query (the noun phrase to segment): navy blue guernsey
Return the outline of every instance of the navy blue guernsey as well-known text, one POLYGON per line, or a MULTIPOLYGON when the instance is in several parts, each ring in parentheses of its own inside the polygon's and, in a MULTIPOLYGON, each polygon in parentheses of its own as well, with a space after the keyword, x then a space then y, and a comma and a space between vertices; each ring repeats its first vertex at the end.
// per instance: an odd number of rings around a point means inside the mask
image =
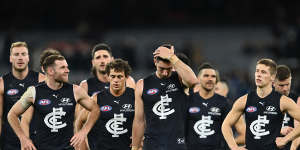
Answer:
POLYGON ((53 90, 48 87, 46 83, 42 83, 35 87, 36 91, 36 95, 34 105, 34 109, 35 109, 32 120, 35 124, 35 128, 33 132, 30 136, 34 144, 38 150, 70 150, 74 149, 70 146, 70 140, 74 133, 73 131, 74 115, 76 102, 74 97, 73 86, 72 84, 64 83, 62 87, 57 90, 53 90))
POLYGON ((264 98, 261 98, 258 96, 256 91, 252 91, 248 94, 247 99, 246 105, 244 110, 246 123, 246 148, 249 150, 278 150, 275 142, 276 138, 280 136, 280 132, 284 115, 283 114, 280 109, 280 99, 282 95, 276 91, 272 90, 270 94, 264 98))
POLYGON ((103 90, 97 94, 97 102, 100 108, 101 113, 99 118, 95 124, 91 131, 88 135, 89 145, 91 150, 130 150, 132 127, 133 120, 134 116, 134 89, 130 88, 126 88, 125 92, 120 96, 116 97, 111 94, 109 89, 103 90))
POLYGON ((144 84, 142 96, 143 101, 144 105, 144 110, 146 122, 144 145, 143 150, 186 150, 185 138, 185 127, 186 105, 187 102, 183 87, 176 72, 172 72, 171 76, 166 79, 159 79, 154 73, 144 79, 144 84))
POLYGON ((88 88, 88 95, 91 96, 101 91, 101 90, 108 89, 109 89, 109 83, 102 82, 96 77, 92 77, 87 80, 88 88))
POLYGON ((18 101, 29 86, 32 86, 38 84, 38 80, 39 74, 38 72, 30 71, 29 71, 28 75, 22 80, 15 78, 11 72, 3 76, 4 85, 3 110, 3 117, 2 132, 1 136, 2 142, 2 150, 13 150, 20 149, 20 143, 18 138, 9 124, 7 120, 7 115, 12 106, 18 101))
POLYGON ((207 99, 203 99, 199 94, 199 92, 190 95, 188 104, 187 128, 187 144, 188 150, 195 150, 196 147, 199 150, 223 150, 222 144, 224 140, 221 130, 221 127, 224 120, 230 109, 229 105, 226 98, 218 94, 214 94, 211 98, 207 99))
MULTIPOLYGON (((292 117, 287 113, 285 113, 283 121, 282 126, 283 127, 287 126, 295 128, 294 127, 294 121, 293 117, 292 117)), ((287 96, 290 98, 296 103, 297 103, 298 95, 294 93, 291 93, 287 96)), ((290 142, 286 144, 286 146, 282 149, 285 150, 290 150, 290 147, 292 142, 290 140, 290 142)), ((300 147, 297 149, 300 150, 300 147)))

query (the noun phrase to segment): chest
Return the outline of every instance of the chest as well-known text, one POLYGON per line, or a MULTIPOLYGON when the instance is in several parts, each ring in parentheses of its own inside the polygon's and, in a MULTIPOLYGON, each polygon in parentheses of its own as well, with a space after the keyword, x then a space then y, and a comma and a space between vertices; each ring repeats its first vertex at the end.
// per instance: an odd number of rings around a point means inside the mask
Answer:
POLYGON ((222 104, 215 102, 217 101, 199 100, 191 100, 187 107, 189 120, 190 119, 195 121, 200 120, 204 117, 202 116, 208 116, 213 120, 217 121, 221 121, 222 120, 222 116, 224 112, 224 106, 222 106, 222 104))

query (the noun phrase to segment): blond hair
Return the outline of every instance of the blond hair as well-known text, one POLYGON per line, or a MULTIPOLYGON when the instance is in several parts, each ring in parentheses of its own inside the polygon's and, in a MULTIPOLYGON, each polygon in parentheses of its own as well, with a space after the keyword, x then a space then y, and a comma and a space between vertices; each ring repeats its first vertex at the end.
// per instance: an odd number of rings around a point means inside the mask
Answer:
POLYGON ((18 47, 26 47, 28 49, 27 43, 25 42, 17 41, 19 42, 15 42, 11 44, 10 51, 10 55, 11 53, 13 48, 18 47))

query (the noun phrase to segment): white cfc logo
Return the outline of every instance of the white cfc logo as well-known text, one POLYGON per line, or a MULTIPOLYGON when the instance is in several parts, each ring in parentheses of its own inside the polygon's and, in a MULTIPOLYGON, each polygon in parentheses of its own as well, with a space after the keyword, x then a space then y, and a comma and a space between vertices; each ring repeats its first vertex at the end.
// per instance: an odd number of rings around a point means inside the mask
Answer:
POLYGON ((288 117, 286 113, 285 113, 282 125, 282 127, 285 127, 288 123, 290 121, 290 117, 288 117))
POLYGON ((201 135, 198 137, 203 138, 207 138, 207 136, 212 135, 216 132, 215 131, 210 129, 209 127, 213 124, 213 120, 211 120, 211 116, 206 116, 202 115, 202 119, 198 121, 194 124, 194 131, 199 135, 201 135))
POLYGON ((120 114, 114 114, 114 118, 110 119, 106 124, 106 127, 107 131, 111 133, 112 135, 112 137, 119 137, 120 134, 123 134, 128 132, 128 130, 123 128, 124 127, 119 127, 122 126, 124 121, 125 123, 127 119, 123 116, 123 113, 120 114))
POLYGON ((66 123, 62 123, 62 122, 58 120, 62 118, 62 116, 65 116, 66 112, 64 112, 62 107, 58 107, 60 108, 53 108, 53 112, 50 113, 46 115, 46 117, 44 119, 45 124, 50 128, 51 128, 51 132, 58 132, 58 128, 59 129, 66 127, 67 125, 66 123))
POLYGON ((161 117, 158 118, 161 119, 166 119, 168 115, 169 115, 175 112, 175 110, 174 109, 166 108, 166 106, 168 106, 171 101, 172 103, 172 98, 169 98, 167 93, 166 96, 161 96, 161 100, 156 103, 153 107, 152 109, 155 114, 161 117))
POLYGON ((266 129, 262 129, 263 126, 264 128, 266 124, 269 124, 269 120, 267 120, 267 116, 265 115, 266 116, 262 116, 258 115, 258 119, 254 121, 250 124, 250 128, 251 132, 255 135, 254 138, 255 139, 261 139, 261 136, 264 136, 270 134, 270 132, 265 130, 266 129))

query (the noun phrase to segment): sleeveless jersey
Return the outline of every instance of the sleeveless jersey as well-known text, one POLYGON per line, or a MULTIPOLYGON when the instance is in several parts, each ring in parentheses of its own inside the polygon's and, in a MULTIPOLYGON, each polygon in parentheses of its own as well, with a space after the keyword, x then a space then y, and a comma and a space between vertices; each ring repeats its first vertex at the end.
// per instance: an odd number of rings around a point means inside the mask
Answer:
POLYGON ((92 77, 87 80, 88 88, 88 95, 91 96, 101 91, 101 90, 108 89, 109 89, 109 83, 105 83, 100 81, 97 77, 92 77))
POLYGON ((57 90, 53 90, 48 87, 46 83, 36 86, 36 96, 34 104, 34 109, 35 109, 32 120, 34 122, 35 126, 33 133, 30 135, 32 140, 34 144, 38 150, 71 150, 74 148, 70 146, 70 139, 74 134, 73 130, 74 130, 73 126, 74 120, 74 114, 76 102, 74 97, 73 86, 72 84, 64 83, 62 87, 57 90))
POLYGON ((159 79, 154 73, 144 79, 144 84, 142 96, 143 101, 144 105, 144 110, 146 122, 145 136, 144 143, 144 150, 186 150, 185 137, 185 127, 186 105, 187 102, 183 87, 176 72, 172 72, 171 76, 166 79, 159 79))
POLYGON ((99 118, 94 126, 88 136, 89 144, 91 150, 130 150, 131 139, 133 118, 134 118, 134 89, 130 88, 126 88, 125 92, 120 96, 116 97, 111 94, 109 89, 106 89, 97 94, 97 102, 100 108, 101 113, 99 118))
POLYGON ((256 91, 251 91, 248 95, 246 105, 244 110, 246 123, 246 148, 249 150, 278 150, 275 142, 276 138, 280 136, 280 132, 283 118, 283 114, 280 109, 280 99, 282 95, 276 91, 272 90, 270 94, 264 98, 261 98, 258 96, 256 91))
POLYGON ((30 71, 29 71, 28 75, 22 80, 15 78, 11 72, 3 76, 4 85, 3 106, 3 117, 2 132, 1 136, 2 140, 2 149, 5 150, 11 150, 20 149, 20 143, 18 138, 9 124, 7 120, 7 115, 12 106, 18 101, 29 86, 32 86, 38 84, 38 80, 39 74, 38 72, 30 71))
POLYGON ((224 120, 229 111, 230 108, 226 98, 218 94, 214 94, 211 98, 207 99, 203 99, 199 94, 199 92, 193 93, 190 97, 188 104, 187 129, 187 144, 188 150, 195 150, 196 146, 198 150, 223 150, 222 143, 224 140, 221 130, 221 127, 224 120))

